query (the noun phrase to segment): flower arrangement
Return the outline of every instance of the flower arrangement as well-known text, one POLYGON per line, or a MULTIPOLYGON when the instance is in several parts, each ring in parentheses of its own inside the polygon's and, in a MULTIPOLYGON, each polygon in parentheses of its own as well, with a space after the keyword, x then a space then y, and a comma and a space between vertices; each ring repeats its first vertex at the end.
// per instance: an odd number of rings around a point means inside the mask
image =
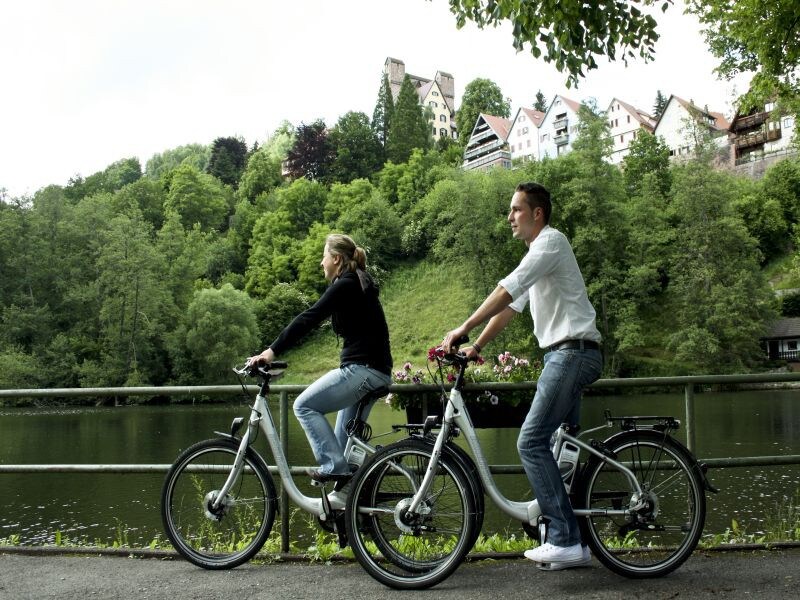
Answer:
MULTIPOLYGON (((517 382, 534 381, 539 378, 542 368, 540 361, 530 361, 524 358, 519 358, 506 351, 496 356, 494 365, 489 366, 483 358, 479 356, 476 362, 468 367, 465 373, 467 382, 481 383, 494 382, 517 382)), ((465 399, 471 404, 518 406, 521 402, 529 401, 532 396, 532 390, 506 390, 494 392, 487 390, 480 392, 465 392, 465 399)), ((393 384, 429 384, 435 382, 431 373, 413 366, 408 360, 401 368, 393 373, 393 384)), ((386 401, 395 409, 400 410, 421 405, 426 396, 425 392, 410 394, 390 394, 386 401)), ((437 357, 442 358, 443 352, 439 349, 433 348, 428 351, 428 362, 434 362, 437 357)), ((455 370, 446 369, 441 373, 447 383, 455 382, 455 370)))

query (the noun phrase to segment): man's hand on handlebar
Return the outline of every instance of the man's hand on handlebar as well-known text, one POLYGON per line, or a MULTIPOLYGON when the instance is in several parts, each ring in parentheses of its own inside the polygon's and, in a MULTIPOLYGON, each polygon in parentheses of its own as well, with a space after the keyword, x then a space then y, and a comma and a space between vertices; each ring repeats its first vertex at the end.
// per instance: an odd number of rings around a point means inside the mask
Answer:
POLYGON ((457 352, 459 346, 469 340, 468 339, 467 334, 470 332, 462 326, 451 331, 445 334, 441 346, 446 353, 453 353, 457 352))

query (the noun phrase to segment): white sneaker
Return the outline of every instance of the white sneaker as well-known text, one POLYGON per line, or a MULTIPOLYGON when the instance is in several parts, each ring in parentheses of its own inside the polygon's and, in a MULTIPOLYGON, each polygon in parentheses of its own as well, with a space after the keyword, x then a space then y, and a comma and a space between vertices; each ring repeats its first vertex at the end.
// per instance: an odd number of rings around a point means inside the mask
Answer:
POLYGON ((588 547, 578 544, 568 547, 559 547, 549 543, 546 543, 533 549, 525 551, 524 556, 529 559, 537 563, 537 567, 543 570, 559 570, 570 568, 587 566, 591 565, 591 556, 589 552, 588 547))

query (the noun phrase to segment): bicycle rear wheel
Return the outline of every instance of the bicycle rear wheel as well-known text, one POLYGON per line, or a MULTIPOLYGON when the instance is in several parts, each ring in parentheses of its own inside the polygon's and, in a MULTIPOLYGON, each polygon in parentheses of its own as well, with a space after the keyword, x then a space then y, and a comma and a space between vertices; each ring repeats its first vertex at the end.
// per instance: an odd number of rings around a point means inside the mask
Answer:
POLYGON ((620 433, 605 442, 606 447, 616 455, 616 460, 631 469, 642 489, 642 504, 628 479, 623 473, 593 456, 586 464, 578 493, 578 507, 601 511, 628 509, 640 504, 644 506, 629 515, 596 515, 578 518, 584 538, 599 561, 616 573, 633 578, 659 577, 673 571, 689 557, 697 545, 704 526, 706 508, 703 482, 696 470, 696 461, 681 444, 659 432, 650 430, 639 430, 620 433))
POLYGON ((185 558, 196 565, 208 569, 225 569, 237 566, 247 561, 257 553, 268 537, 273 524, 277 508, 275 487, 264 460, 252 449, 248 448, 240 474, 221 504, 215 509, 213 504, 231 471, 239 446, 238 440, 220 438, 200 442, 190 447, 180 455, 167 474, 162 490, 161 511, 164 528, 175 549, 185 558))
POLYGON ((381 449, 365 464, 352 482, 346 510, 346 523, 349 542, 358 561, 371 576, 385 585, 398 589, 420 589, 432 586, 447 578, 459 565, 475 541, 474 528, 476 520, 474 490, 459 463, 444 454, 440 457, 433 482, 417 513, 408 514, 408 507, 426 472, 431 459, 431 446, 419 440, 406 440, 381 449))

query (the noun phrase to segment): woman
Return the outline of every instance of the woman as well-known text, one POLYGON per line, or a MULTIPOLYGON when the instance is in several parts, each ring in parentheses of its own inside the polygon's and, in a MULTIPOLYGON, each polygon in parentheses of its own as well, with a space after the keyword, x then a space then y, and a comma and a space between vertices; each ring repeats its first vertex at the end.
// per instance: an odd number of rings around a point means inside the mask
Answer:
MULTIPOLYGON (((343 339, 339 368, 326 373, 299 395, 294 404, 294 412, 306 434, 315 457, 320 465, 319 469, 309 469, 308 474, 314 480, 320 482, 345 480, 352 475, 343 453, 347 438, 346 425, 355 415, 357 403, 367 392, 390 384, 392 363, 388 329, 376 286, 366 271, 366 254, 348 235, 332 234, 327 237, 321 264, 326 280, 331 283, 317 302, 294 319, 265 351, 250 359, 268 363, 296 344, 311 330, 331 316, 334 332, 343 339), (339 410, 334 432, 324 415, 339 410)), ((361 415, 366 421, 371 405, 361 415)))

